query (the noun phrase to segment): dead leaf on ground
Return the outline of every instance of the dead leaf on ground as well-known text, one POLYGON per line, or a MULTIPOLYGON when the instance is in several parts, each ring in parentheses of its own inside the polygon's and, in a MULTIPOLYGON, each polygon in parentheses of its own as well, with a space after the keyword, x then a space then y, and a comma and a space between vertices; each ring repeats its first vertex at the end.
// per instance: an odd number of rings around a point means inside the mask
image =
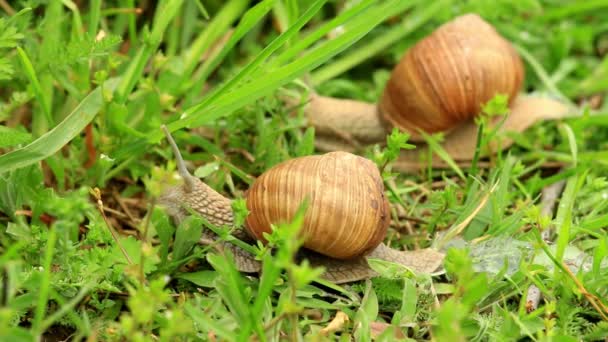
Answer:
POLYGON ((332 321, 324 328, 323 327, 320 331, 321 334, 326 335, 334 332, 341 331, 344 327, 344 326, 349 320, 348 315, 341 311, 337 311, 336 315, 332 321))

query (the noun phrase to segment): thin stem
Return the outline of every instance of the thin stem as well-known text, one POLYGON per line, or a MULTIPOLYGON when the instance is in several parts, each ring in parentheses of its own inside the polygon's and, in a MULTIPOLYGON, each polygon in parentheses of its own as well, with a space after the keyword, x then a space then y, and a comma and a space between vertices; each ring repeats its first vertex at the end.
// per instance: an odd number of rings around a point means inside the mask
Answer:
POLYGON ((101 214, 103 219, 113 238, 129 264, 132 266, 133 262, 128 254, 120 242, 118 236, 112 227, 110 223, 105 214, 103 200, 102 202, 100 190, 96 187, 92 192, 93 196, 97 199, 97 205, 98 209, 101 214))
POLYGON ((156 199, 157 198, 153 197, 149 205, 148 214, 147 214, 144 222, 142 242, 140 256, 140 271, 139 269, 140 276, 140 283, 143 287, 145 281, 144 266, 145 258, 145 254, 144 249, 148 241, 148 233, 150 224, 150 220, 154 209, 156 204, 156 199))
POLYGON ((466 188, 466 192, 468 193, 474 178, 477 174, 478 170, 478 163, 481 152, 482 143, 485 127, 485 118, 481 118, 479 126, 478 124, 477 140, 474 155, 471 163, 470 174, 474 177, 468 177, 467 182, 466 188))
POLYGON ((46 248, 44 256, 42 268, 43 273, 39 293, 38 301, 35 313, 33 325, 33 329, 38 336, 43 332, 42 325, 49 294, 51 273, 51 267, 57 235, 55 230, 51 228, 49 231, 46 248))

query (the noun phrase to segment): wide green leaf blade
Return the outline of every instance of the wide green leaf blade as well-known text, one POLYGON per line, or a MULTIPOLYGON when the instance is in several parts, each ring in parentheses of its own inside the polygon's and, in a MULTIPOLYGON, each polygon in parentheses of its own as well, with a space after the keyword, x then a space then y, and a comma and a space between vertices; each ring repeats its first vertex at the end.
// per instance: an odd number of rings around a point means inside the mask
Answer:
POLYGON ((0 174, 6 172, 33 164, 54 154, 80 133, 93 119, 102 108, 104 103, 103 98, 103 92, 107 91, 111 92, 115 89, 120 79, 116 78, 108 81, 94 90, 82 100, 78 106, 60 123, 51 130, 23 148, 17 149, 4 155, 0 156, 0 174))

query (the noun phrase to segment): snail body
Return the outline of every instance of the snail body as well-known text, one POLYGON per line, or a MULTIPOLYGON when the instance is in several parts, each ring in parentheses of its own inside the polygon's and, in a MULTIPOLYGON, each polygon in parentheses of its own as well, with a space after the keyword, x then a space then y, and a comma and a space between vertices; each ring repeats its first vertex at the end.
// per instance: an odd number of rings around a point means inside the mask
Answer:
MULTIPOLYGON (((302 157, 289 160, 275 166, 259 176, 246 193, 246 202, 250 213, 246 219, 245 226, 238 234, 245 239, 264 241, 262 233, 270 231, 271 225, 290 221, 304 199, 308 198, 309 202, 301 231, 305 249, 301 256, 310 259, 313 265, 326 267, 325 278, 338 283, 366 278, 375 274, 368 265, 365 258, 369 256, 399 263, 421 272, 431 272, 436 270, 443 259, 443 254, 432 250, 406 251, 393 250, 382 243, 390 223, 389 204, 384 194, 384 186, 378 169, 370 160, 345 152, 331 152, 323 155, 302 157)), ((163 126, 176 158, 180 175, 184 180, 184 184, 170 189, 164 193, 160 200, 161 204, 166 207, 169 215, 179 222, 187 213, 184 207, 193 209, 210 222, 218 226, 233 225, 231 202, 188 172, 177 147, 167 129, 163 126)), ((224 243, 235 255, 238 269, 245 272, 259 272, 260 265, 252 256, 232 244, 224 243)), ((213 240, 218 237, 206 230, 203 239, 213 240)))

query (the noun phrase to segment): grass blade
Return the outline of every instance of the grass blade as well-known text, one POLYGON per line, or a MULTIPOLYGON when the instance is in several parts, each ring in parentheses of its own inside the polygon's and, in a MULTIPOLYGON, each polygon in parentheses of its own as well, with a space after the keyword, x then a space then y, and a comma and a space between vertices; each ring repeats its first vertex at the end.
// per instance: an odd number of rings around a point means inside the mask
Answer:
MULTIPOLYGON (((67 314, 68 315, 74 315, 73 308, 77 306, 85 296, 89 294, 89 291, 93 288, 93 284, 87 284, 82 287, 76 296, 75 296, 67 302, 62 301, 60 309, 55 312, 48 317, 42 322, 41 326, 41 330, 44 331, 46 330, 62 317, 67 314)), ((56 293, 55 299, 56 300, 60 296, 56 293)))
POLYGON ((120 103, 125 101, 127 97, 131 92, 142 75, 144 68, 150 59, 157 50, 162 41, 162 37, 169 24, 178 12, 182 5, 183 0, 169 0, 168 2, 160 4, 155 15, 153 29, 145 44, 142 46, 133 59, 122 78, 122 82, 116 91, 116 101, 120 103))
POLYGON ((560 200, 555 220, 555 224, 558 230, 557 248, 556 250, 555 257, 560 264, 563 260, 566 249, 570 241, 570 232, 572 224, 574 202, 578 192, 584 182, 588 170, 586 170, 576 175, 569 178, 566 184, 564 191, 560 200))
POLYGON ((289 61, 302 51, 314 43, 318 41, 332 30, 343 24, 369 7, 376 1, 374 0, 367 0, 361 2, 350 8, 337 17, 332 19, 309 35, 295 43, 294 45, 285 51, 275 59, 274 63, 277 65, 281 65, 289 61))
POLYGON ((222 86, 217 88, 211 95, 207 97, 200 103, 189 109, 184 113, 182 121, 189 121, 191 115, 197 112, 200 108, 204 108, 207 104, 215 99, 221 94, 227 94, 242 80, 253 74, 256 69, 279 48, 284 44, 302 28, 320 9, 327 0, 318 0, 308 8, 308 9, 296 22, 296 23, 285 32, 275 39, 268 45, 246 66, 236 75, 222 86))
POLYGON ((80 133, 85 127, 97 114, 102 109, 104 102, 102 92, 107 91, 113 91, 121 79, 116 78, 108 81, 94 90, 86 97, 79 104, 66 118, 51 130, 31 143, 24 147, 5 154, 0 156, 0 174, 12 170, 33 164, 50 156, 59 150, 80 133))
MULTIPOLYGON (((202 125, 229 115, 235 110, 255 101, 260 98, 268 95, 280 87, 312 70, 346 49, 361 38, 379 24, 387 19, 390 7, 398 4, 399 0, 392 0, 385 3, 372 15, 367 16, 367 20, 356 27, 333 40, 325 42, 321 44, 296 60, 284 66, 272 70, 241 87, 237 91, 226 92, 214 99, 206 99, 185 111, 190 115, 166 125, 171 132, 192 125, 202 125)), ((142 139, 133 141, 114 153, 114 157, 118 159, 124 159, 145 149, 146 144, 159 142, 164 136, 160 129, 149 132, 147 141, 142 139)))
POLYGON ((436 140, 434 137, 422 131, 418 131, 423 137, 427 143, 431 151, 437 154, 440 158, 446 162, 459 177, 464 180, 466 179, 462 170, 454 161, 451 157, 436 140))
MULTIPOLYGON (((384 21, 389 12, 388 8, 397 4, 397 0, 385 2, 374 16, 370 15, 365 22, 333 40, 323 43, 298 59, 284 66, 268 72, 259 76, 254 80, 244 85, 236 91, 230 92, 224 92, 213 101, 207 101, 190 108, 186 111, 189 115, 168 125, 171 131, 191 125, 201 125, 212 121, 229 114, 233 111, 263 96, 270 94, 279 87, 284 85, 307 72, 317 67, 344 50, 357 41, 379 24, 384 21)), ((157 141, 163 138, 160 130, 151 135, 151 140, 157 141)), ((240 79, 246 76, 239 74, 240 79)), ((290 33, 289 29, 285 34, 290 33)), ((250 66, 249 70, 254 69, 250 66)))
MULTIPOLYGON (((192 88, 192 83, 198 84, 205 82, 207 78, 226 56, 247 33, 269 12, 274 1, 270 0, 266 0, 258 4, 250 9, 245 13, 228 41, 219 53, 204 62, 202 66, 197 71, 196 79, 191 83, 187 82, 187 78, 183 79, 184 85, 182 91, 192 88)), ((191 74, 184 74, 184 76, 189 75, 191 74)))
MULTIPOLYGON (((181 83, 185 82, 191 77, 192 73, 198 64, 203 53, 208 50, 219 37, 226 32, 231 23, 236 20, 247 7, 249 1, 238 0, 234 0, 225 4, 219 12, 214 17, 199 37, 191 44, 191 48, 185 53, 184 69, 182 75, 182 79, 181 83)), ((242 19, 244 20, 247 18, 247 14, 242 19)))
POLYGON ((48 230, 48 237, 42 266, 43 268, 42 278, 38 295, 38 303, 35 312, 34 321, 32 326, 37 335, 40 335, 43 331, 43 320, 47 303, 50 288, 51 268, 55 245, 57 238, 56 230, 52 228, 48 230))
MULTIPOLYGON (((349 70, 355 66, 385 50, 398 41, 402 39, 431 19, 437 12, 446 6, 449 1, 442 0, 433 3, 427 6, 423 6, 411 15, 409 15, 399 24, 373 41, 366 44, 364 49, 355 49, 334 62, 320 69, 313 73, 311 78, 314 85, 318 85, 343 73, 349 70)), ((418 3, 414 1, 412 2, 402 2, 399 7, 395 8, 394 16, 405 11, 418 3)))
POLYGON ((49 107, 49 103, 46 98, 43 91, 31 61, 24 50, 17 46, 18 55, 27 77, 31 83, 34 91, 35 96, 39 103, 42 108, 44 114, 47 121, 47 127, 51 126, 50 127, 54 126, 54 121, 52 117, 50 108, 49 107))

